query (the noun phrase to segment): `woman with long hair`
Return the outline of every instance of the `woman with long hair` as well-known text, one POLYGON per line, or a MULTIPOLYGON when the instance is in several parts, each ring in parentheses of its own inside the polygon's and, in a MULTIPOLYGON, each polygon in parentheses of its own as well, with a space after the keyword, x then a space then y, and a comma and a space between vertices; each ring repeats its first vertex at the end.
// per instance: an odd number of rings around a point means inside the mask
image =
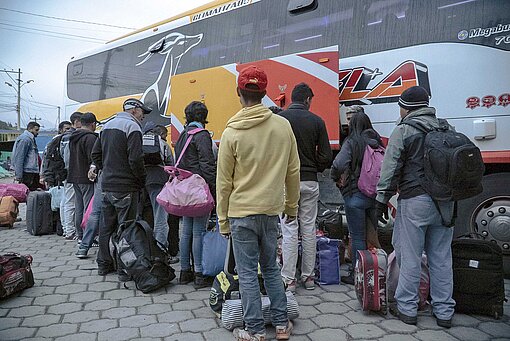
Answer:
MULTIPOLYGON (((202 288, 208 286, 207 280, 202 273, 202 249, 203 237, 205 233, 209 218, 209 214, 199 217, 183 217, 183 228, 180 243, 180 256, 181 270, 179 283, 184 284, 194 281, 195 288, 202 288), (192 250, 194 269, 191 269, 191 261, 190 256, 192 250)), ((178 165, 178 167, 199 175, 206 181, 213 196, 215 196, 216 166, 216 161, 212 147, 212 139, 208 131, 204 130, 194 134, 178 165)), ((175 145, 175 159, 178 161, 180 156, 188 138, 188 132, 198 128, 205 128, 207 122, 208 109, 202 102, 192 101, 185 109, 186 124, 175 145)))
MULTIPOLYGON (((344 199, 345 209, 352 249, 352 264, 355 265, 358 257, 357 250, 366 250, 366 232, 367 220, 369 217, 369 210, 375 207, 375 199, 367 196, 359 191, 358 184, 364 152, 367 145, 375 149, 383 144, 378 133, 373 129, 372 124, 368 116, 362 110, 355 113, 349 121, 349 134, 342 145, 341 150, 333 162, 331 170, 331 176, 333 180, 337 182, 339 188, 344 199)), ((342 282, 349 284, 354 284, 354 278, 352 266, 347 277, 342 277, 342 282)))

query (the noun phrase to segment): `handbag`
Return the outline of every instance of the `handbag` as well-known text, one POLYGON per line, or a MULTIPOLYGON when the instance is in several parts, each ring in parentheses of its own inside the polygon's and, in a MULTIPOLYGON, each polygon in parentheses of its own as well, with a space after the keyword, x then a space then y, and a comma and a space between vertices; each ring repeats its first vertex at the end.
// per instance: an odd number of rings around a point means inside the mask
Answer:
POLYGON ((93 210, 93 206, 95 198, 93 195, 84 213, 81 224, 80 225, 83 230, 87 229, 86 228, 87 223, 93 210))
POLYGON ((51 187, 48 191, 50 193, 51 197, 51 207, 52 211, 56 211, 60 209, 60 205, 63 197, 64 195, 64 187, 62 186, 53 186, 55 187, 51 187))
POLYGON ((184 147, 175 166, 165 166, 164 170, 170 175, 169 179, 155 200, 164 208, 166 212, 177 216, 196 217, 203 216, 209 214, 214 207, 214 200, 210 191, 209 187, 204 179, 199 175, 183 169, 178 168, 179 163, 191 141, 193 135, 203 130, 203 128, 198 128, 188 132, 188 137, 184 147))
POLYGON ((206 231, 203 238, 202 265, 202 271, 203 275, 212 277, 217 275, 223 270, 227 249, 228 239, 222 236, 219 232, 218 226, 210 231, 206 231))

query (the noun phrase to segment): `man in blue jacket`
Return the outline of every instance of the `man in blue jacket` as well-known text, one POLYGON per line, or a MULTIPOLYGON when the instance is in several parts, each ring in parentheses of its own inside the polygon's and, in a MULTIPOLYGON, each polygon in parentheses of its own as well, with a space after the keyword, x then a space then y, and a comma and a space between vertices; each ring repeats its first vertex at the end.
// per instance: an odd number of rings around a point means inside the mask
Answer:
POLYGON ((38 135, 40 127, 40 124, 36 122, 29 122, 26 129, 16 140, 13 148, 12 157, 12 167, 15 172, 15 182, 22 183, 26 185, 31 191, 35 190, 40 187, 39 180, 39 158, 37 145, 35 139, 38 135))

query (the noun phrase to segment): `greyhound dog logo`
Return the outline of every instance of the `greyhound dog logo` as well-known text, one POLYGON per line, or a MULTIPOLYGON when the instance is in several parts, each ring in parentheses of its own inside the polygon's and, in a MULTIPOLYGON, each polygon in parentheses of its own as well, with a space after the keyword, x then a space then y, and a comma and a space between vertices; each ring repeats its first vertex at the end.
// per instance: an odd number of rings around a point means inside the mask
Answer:
POLYGON ((163 55, 165 58, 159 74, 155 82, 146 89, 141 98, 144 103, 149 103, 153 106, 154 112, 159 112, 159 116, 169 118, 168 116, 164 116, 167 104, 171 96, 171 77, 176 74, 180 60, 186 53, 201 42, 204 34, 200 34, 189 36, 176 32, 172 32, 157 41, 148 47, 146 51, 137 57, 144 59, 135 65, 139 66, 143 64, 156 54, 163 55))

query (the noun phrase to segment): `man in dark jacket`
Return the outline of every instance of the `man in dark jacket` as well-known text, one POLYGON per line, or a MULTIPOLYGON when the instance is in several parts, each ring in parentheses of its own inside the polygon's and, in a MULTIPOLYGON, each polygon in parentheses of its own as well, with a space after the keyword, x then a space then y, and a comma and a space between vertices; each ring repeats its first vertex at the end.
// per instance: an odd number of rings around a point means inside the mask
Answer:
MULTIPOLYGON (((136 218, 139 201, 139 194, 145 185, 146 176, 142 146, 142 137, 141 122, 146 114, 150 113, 151 109, 138 99, 130 98, 124 102, 123 107, 124 111, 116 114, 116 117, 105 124, 93 148, 92 159, 94 166, 102 170, 102 197, 104 221, 99 230, 99 250, 97 258, 99 276, 114 271, 114 264, 109 252, 109 240, 111 235, 121 224, 136 218)), ((125 280, 123 273, 119 272, 119 280, 125 280)))
POLYGON ((389 139, 382 166, 380 179, 377 188, 376 206, 378 218, 384 221, 383 214, 387 216, 387 202, 398 190, 399 196, 392 241, 400 268, 400 273, 395 296, 397 307, 390 307, 390 312, 399 317, 402 322, 413 325, 417 324, 418 294, 420 280, 422 252, 426 251, 430 274, 430 294, 432 298, 432 310, 439 326, 450 328, 454 312, 452 259, 451 246, 454 229, 444 226, 442 216, 448 221, 453 212, 453 202, 434 202, 424 189, 421 182, 424 177, 424 144, 425 134, 406 122, 413 121, 431 129, 440 126, 435 114, 435 109, 429 106, 429 95, 423 87, 415 86, 404 91, 399 99, 401 123, 396 126, 389 139))
POLYGON ((91 155, 92 149, 98 137, 95 131, 97 122, 96 117, 93 113, 87 112, 82 115, 81 120, 81 127, 73 132, 69 139, 69 146, 70 150, 69 157, 69 167, 67 179, 68 183, 73 184, 75 195, 75 222, 74 222, 76 234, 80 243, 83 236, 83 230, 81 224, 85 210, 89 204, 94 192, 94 183, 89 180, 87 175, 91 162, 92 164, 91 155))
POLYGON ((288 223, 282 223, 283 243, 283 258, 282 277, 292 291, 296 286, 296 280, 295 276, 298 251, 298 233, 302 234, 302 254, 301 279, 305 289, 314 290, 314 270, 316 255, 316 235, 315 222, 317 214, 317 204, 319 196, 319 187, 317 173, 322 172, 332 163, 332 153, 324 121, 320 117, 309 111, 314 96, 311 88, 306 83, 299 83, 292 91, 292 103, 287 110, 282 111, 280 115, 284 117, 290 122, 297 144, 300 162, 300 194, 298 218, 288 223))

